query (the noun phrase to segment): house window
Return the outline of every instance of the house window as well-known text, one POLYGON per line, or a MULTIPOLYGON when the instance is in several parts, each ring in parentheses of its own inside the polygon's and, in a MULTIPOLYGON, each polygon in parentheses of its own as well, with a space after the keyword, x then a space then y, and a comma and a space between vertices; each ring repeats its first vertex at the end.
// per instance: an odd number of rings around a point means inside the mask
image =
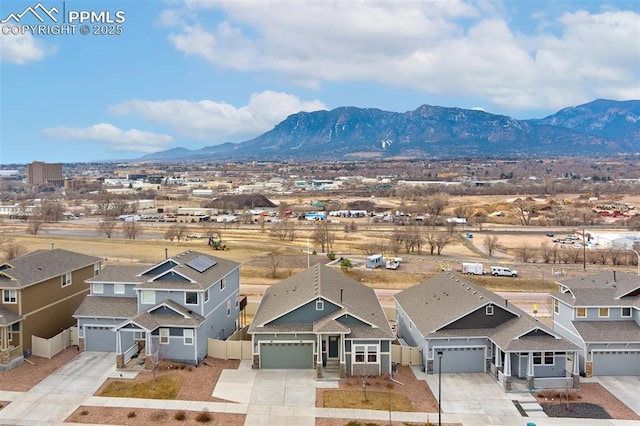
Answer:
POLYGON ((486 306, 486 315, 488 316, 492 316, 494 313, 494 309, 493 305, 490 305, 486 306))
POLYGON ((209 301, 209 289, 206 289, 204 293, 204 301, 205 303, 209 301))
POLYGON ((160 328, 159 331, 160 340, 160 344, 169 344, 169 329, 167 328, 160 328))
POLYGON ((231 312, 231 300, 228 300, 227 303, 227 316, 230 316, 231 312))
POLYGON ((598 316, 601 318, 605 318, 609 317, 609 308, 601 307, 600 309, 599 307, 599 312, 598 316))
POLYGON ((144 304, 155 304, 155 291, 147 290, 142 290, 141 293, 141 303, 144 304))
POLYGON ((226 285, 226 277, 224 277, 223 279, 222 277, 220 284, 221 282, 221 287, 220 289, 221 291, 225 289, 226 285))
POLYGON ((364 364, 377 364, 379 355, 378 352, 378 346, 374 345, 367 345, 369 346, 361 345, 354 345, 355 356, 354 361, 355 363, 364 364))
POLYGON ((553 300, 553 305, 554 311, 556 314, 559 313, 559 301, 556 299, 553 300))
POLYGON ((64 287, 70 285, 72 282, 72 274, 69 272, 65 273, 61 276, 61 283, 62 287, 64 287))
POLYGON ((533 355, 533 361, 534 365, 554 365, 554 353, 552 352, 534 352, 533 355))
POLYGON ((17 290, 9 290, 5 289, 4 291, 3 289, 3 302, 9 304, 13 304, 17 303, 17 290))
POLYGON ((586 308, 582 307, 580 308, 576 308, 576 318, 584 318, 587 316, 586 313, 586 308))
POLYGON ((623 307, 621 316, 624 318, 632 317, 631 316, 631 308, 629 307, 623 307))
POLYGON ((114 294, 124 294, 125 292, 125 288, 124 284, 114 284, 114 294))
POLYGON ((184 345, 193 345, 194 341, 194 330, 192 329, 184 329, 183 331, 184 345))
POLYGON ((93 286, 93 293, 96 294, 102 294, 104 290, 103 287, 103 283, 94 283, 93 286))
POLYGON ((100 265, 101 264, 97 263, 95 264, 94 265, 94 276, 98 276, 99 275, 101 271, 100 270, 100 265))
POLYGON ((316 303, 316 310, 320 311, 324 310, 324 305, 323 300, 317 300, 316 303))
POLYGON ((188 305, 197 305, 198 303, 198 293, 196 292, 186 292, 185 295, 185 304, 188 305))
POLYGON ((134 340, 145 340, 146 338, 146 333, 144 332, 140 332, 136 331, 135 333, 134 331, 134 340))

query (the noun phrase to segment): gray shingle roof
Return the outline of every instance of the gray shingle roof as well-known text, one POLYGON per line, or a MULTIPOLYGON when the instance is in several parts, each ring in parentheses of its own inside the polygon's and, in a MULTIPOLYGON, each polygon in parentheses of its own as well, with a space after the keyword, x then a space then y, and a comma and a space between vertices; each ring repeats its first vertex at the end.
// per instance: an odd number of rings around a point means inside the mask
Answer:
POLYGON ((65 273, 74 271, 94 264, 101 261, 101 258, 96 257, 61 249, 54 249, 52 250, 39 250, 4 263, 3 265, 10 266, 0 271, 0 288, 23 288, 53 278, 60 276, 65 273))
POLYGON ((640 293, 640 276, 626 272, 614 271, 606 271, 599 274, 575 278, 564 281, 558 281, 559 284, 569 289, 575 298, 570 299, 565 297, 561 298, 554 294, 554 296, 574 306, 630 306, 636 304, 640 299, 640 295, 636 296, 624 296, 634 293, 640 293))
POLYGON ((75 312, 73 317, 90 317, 113 318, 121 318, 125 319, 130 318, 137 314, 137 299, 126 297, 114 297, 90 295, 88 294, 75 312))
POLYGON ((588 343, 640 343, 640 326, 632 320, 626 321, 573 321, 572 323, 583 340, 588 343))
POLYGON ((134 316, 130 321, 142 327, 147 330, 152 331, 159 327, 197 327, 206 319, 198 314, 187 309, 171 300, 167 300, 148 310, 149 311, 142 312, 134 316), (174 314, 155 314, 151 312, 163 306, 166 306, 177 312, 174 314))
POLYGON ((0 307, 0 326, 4 326, 11 325, 24 319, 22 316, 15 313, 1 306, 0 307))
MULTIPOLYGON (((342 308, 330 317, 335 318, 347 312, 351 315, 377 327, 364 327, 370 329, 370 337, 390 339, 394 338, 391 328, 373 289, 354 280, 342 273, 324 265, 317 264, 304 271, 268 288, 260 304, 249 329, 249 333, 270 331, 274 326, 267 324, 286 313, 321 297, 342 308)), ((308 325, 300 324, 297 330, 302 331, 308 325)), ((349 323, 348 328, 354 331, 354 327, 349 323)))
POLYGON ((106 265, 97 277, 96 276, 86 281, 89 283, 138 283, 144 280, 136 275, 150 267, 150 265, 106 265))
POLYGON ((514 350, 578 350, 577 346, 560 338, 548 327, 496 294, 485 289, 455 274, 448 272, 442 272, 427 281, 398 293, 395 297, 399 306, 408 316, 425 338, 439 338, 488 337, 505 351, 514 350), (489 303, 513 313, 514 317, 493 328, 443 329, 442 327, 470 314, 489 303), (519 337, 533 330, 540 330, 550 337, 543 336, 519 337), (544 348, 539 348, 535 345, 543 344, 544 348))

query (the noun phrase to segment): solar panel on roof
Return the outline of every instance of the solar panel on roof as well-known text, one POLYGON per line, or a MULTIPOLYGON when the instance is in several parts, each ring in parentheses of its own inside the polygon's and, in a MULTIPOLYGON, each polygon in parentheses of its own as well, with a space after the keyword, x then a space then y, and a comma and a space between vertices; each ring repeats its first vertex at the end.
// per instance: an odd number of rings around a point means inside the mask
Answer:
POLYGON ((186 263, 186 265, 201 273, 216 265, 217 263, 216 261, 204 255, 203 255, 191 261, 186 263))

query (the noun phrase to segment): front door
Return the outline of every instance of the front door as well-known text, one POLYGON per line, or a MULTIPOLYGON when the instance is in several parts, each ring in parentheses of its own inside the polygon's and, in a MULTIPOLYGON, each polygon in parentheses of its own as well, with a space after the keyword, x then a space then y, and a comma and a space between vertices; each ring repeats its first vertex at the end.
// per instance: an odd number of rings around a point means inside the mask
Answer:
POLYGON ((339 345, 338 347, 339 337, 337 336, 329 336, 329 350, 328 357, 331 358, 338 358, 339 354, 339 345))

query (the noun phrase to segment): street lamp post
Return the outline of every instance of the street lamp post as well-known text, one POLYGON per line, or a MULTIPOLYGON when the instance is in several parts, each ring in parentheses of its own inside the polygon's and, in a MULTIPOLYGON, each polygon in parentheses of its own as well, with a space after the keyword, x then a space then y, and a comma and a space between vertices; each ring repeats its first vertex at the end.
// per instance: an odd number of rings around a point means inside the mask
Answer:
POLYGON ((443 351, 438 349, 437 353, 438 359, 438 370, 439 374, 438 387, 438 425, 441 426, 441 389, 442 359, 443 351))

